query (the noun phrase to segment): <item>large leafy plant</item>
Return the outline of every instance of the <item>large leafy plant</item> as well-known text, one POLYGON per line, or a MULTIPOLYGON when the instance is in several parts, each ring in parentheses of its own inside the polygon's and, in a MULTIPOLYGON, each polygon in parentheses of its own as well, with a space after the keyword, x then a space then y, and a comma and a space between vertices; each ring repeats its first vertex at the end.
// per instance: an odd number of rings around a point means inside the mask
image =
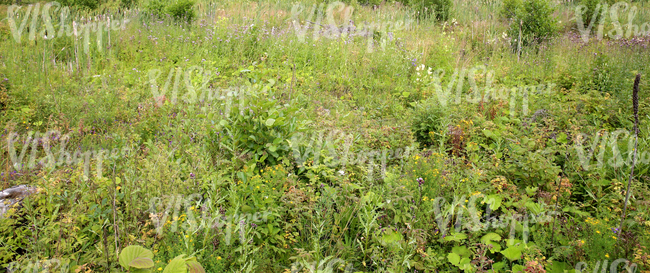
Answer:
MULTIPOLYGON (((259 83, 253 84, 247 81, 246 86, 228 94, 232 98, 227 98, 226 109, 216 127, 216 131, 211 134, 225 151, 227 158, 241 160, 248 166, 257 164, 261 167, 266 166, 276 165, 280 162, 287 161, 291 150, 288 141, 295 133, 305 130, 307 122, 298 119, 295 115, 299 108, 287 104, 281 105, 277 99, 267 92, 275 84, 275 80, 269 80, 268 84, 262 87, 259 83)), ((212 119, 215 115, 211 114, 208 118, 212 119)))
POLYGON ((429 146, 434 144, 434 140, 431 133, 434 135, 447 128, 444 128, 446 115, 445 111, 437 105, 433 104, 427 104, 416 107, 414 116, 411 122, 411 129, 415 136, 416 141, 425 146, 429 146))
MULTIPOLYGON (((119 256, 119 262, 122 267, 131 272, 150 272, 154 266, 153 257, 153 253, 149 250, 140 246, 132 245, 122 250, 119 256)), ((163 271, 163 273, 205 273, 205 271, 199 262, 197 262, 195 257, 184 258, 185 254, 181 254, 170 261, 163 271)))
POLYGON ((526 46, 539 43, 548 39, 555 35, 557 27, 556 21, 553 17, 554 10, 546 0, 527 0, 523 2, 518 2, 508 1, 508 6, 510 14, 505 16, 512 18, 508 34, 512 38, 512 45, 515 49, 520 42, 519 38, 521 35, 521 45, 526 46))

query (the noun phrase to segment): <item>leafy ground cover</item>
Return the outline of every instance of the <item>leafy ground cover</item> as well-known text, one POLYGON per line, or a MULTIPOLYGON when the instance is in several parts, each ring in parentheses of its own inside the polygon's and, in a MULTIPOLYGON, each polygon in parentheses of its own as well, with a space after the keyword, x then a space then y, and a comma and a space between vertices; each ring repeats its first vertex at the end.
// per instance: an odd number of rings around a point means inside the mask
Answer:
POLYGON ((645 1, 627 3, 520 1, 350 1, 335 3, 316 1, 142 1, 113 2, 71 1, 55 4, 40 2, 5 3, 0 10, 0 102, 2 189, 25 184, 39 189, 0 219, 0 264, 7 270, 102 272, 388 272, 568 272, 589 270, 650 271, 650 243, 648 114, 650 99, 647 75, 650 9, 645 1), (639 121, 636 160, 632 92, 635 75, 641 74, 638 104, 639 121), (629 176, 634 164, 629 200, 625 206, 629 176))

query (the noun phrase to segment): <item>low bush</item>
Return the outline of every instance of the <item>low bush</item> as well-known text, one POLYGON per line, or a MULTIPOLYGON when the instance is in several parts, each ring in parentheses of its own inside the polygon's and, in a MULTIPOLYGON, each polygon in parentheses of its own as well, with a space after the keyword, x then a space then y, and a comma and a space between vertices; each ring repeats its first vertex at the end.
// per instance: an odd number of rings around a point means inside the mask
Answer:
POLYGON ((553 36, 556 31, 556 21, 552 16, 554 10, 546 0, 527 0, 519 6, 514 1, 509 4, 509 12, 508 16, 512 16, 508 35, 512 38, 512 47, 517 48, 519 44, 518 38, 521 34, 521 45, 526 46, 542 42, 553 36))

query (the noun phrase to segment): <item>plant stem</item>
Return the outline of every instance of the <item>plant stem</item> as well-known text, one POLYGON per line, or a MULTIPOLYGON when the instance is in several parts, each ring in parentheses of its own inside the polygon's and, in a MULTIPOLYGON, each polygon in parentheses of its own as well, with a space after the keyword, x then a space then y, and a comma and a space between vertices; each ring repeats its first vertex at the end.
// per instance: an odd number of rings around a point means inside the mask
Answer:
POLYGON ((635 143, 633 160, 631 168, 631 172, 628 180, 628 184, 626 192, 626 197, 624 202, 624 206, 623 213, 621 217, 621 221, 618 232, 618 237, 620 238, 622 233, 623 223, 626 215, 626 211, 628 200, 629 202, 631 184, 637 157, 638 133, 638 93, 641 74, 637 74, 634 82, 633 93, 633 106, 635 122, 634 125, 635 143))

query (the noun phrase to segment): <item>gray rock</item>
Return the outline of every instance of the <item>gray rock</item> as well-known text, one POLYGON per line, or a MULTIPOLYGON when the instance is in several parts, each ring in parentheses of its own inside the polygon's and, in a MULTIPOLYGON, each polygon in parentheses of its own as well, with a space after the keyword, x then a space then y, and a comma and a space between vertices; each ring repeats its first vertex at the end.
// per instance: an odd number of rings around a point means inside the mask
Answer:
POLYGON ((19 203, 26 197, 37 192, 37 188, 24 185, 19 185, 0 191, 0 219, 2 219, 5 213, 16 204, 19 203))

